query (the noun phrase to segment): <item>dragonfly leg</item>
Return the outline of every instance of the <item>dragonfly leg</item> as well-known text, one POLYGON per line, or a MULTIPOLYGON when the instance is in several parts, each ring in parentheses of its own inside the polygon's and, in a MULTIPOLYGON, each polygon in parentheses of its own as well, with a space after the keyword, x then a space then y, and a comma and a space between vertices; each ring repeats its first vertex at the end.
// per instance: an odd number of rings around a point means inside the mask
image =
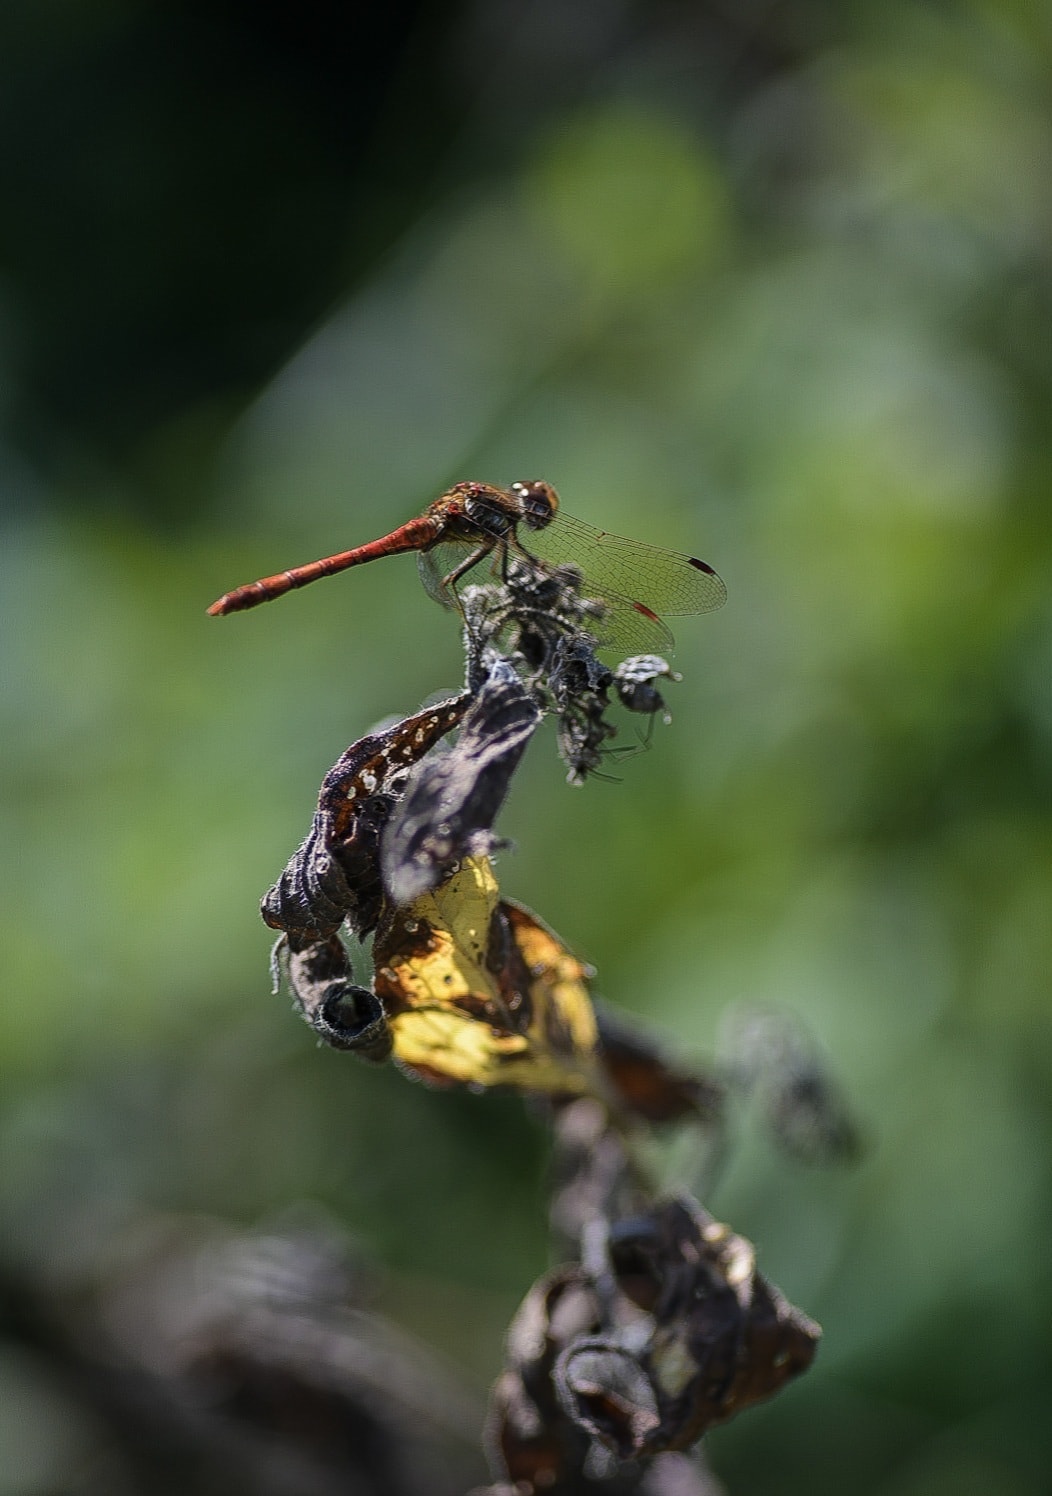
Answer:
POLYGON ((513 530, 505 538, 501 548, 500 569, 502 582, 506 584, 508 579, 507 573, 510 556, 513 552, 522 561, 535 572, 539 571, 543 574, 550 574, 551 566, 533 553, 523 543, 513 530))
POLYGON ((495 540, 482 544, 443 578, 441 584, 444 589, 448 589, 456 599, 456 584, 465 574, 476 566, 492 552, 496 544, 495 540))
POLYGON ((491 554, 497 542, 493 540, 481 544, 450 572, 442 578, 441 589, 448 592, 460 617, 467 636, 473 637, 468 620, 460 599, 456 584, 465 575, 489 555, 491 554))

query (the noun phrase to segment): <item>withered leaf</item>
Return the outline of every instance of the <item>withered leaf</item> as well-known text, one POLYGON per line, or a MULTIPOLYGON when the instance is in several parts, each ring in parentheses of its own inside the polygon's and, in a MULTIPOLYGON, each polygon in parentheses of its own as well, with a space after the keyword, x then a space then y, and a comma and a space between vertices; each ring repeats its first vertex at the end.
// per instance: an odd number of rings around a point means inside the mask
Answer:
POLYGON ((532 735, 541 720, 541 712, 508 663, 499 658, 465 716, 454 748, 422 764, 383 833, 381 858, 385 891, 393 904, 408 904, 440 883, 459 858, 489 850, 487 836, 504 801, 513 774, 532 735))
POLYGON ((311 830, 280 877, 261 902, 263 922, 287 935, 290 949, 334 935, 346 918, 359 936, 376 926, 382 900, 379 864, 379 835, 391 811, 394 790, 410 768, 462 719, 472 700, 471 693, 465 692, 417 712, 389 728, 363 737, 345 751, 323 780, 311 830))
MULTIPOLYGON (((609 1235, 609 1258, 614 1277, 626 1299, 650 1316, 652 1327, 641 1337, 638 1322, 627 1331, 614 1323, 601 1340, 608 1350, 631 1354, 647 1377, 655 1397, 660 1419, 637 1446, 638 1454, 691 1447, 707 1429, 770 1396, 811 1364, 820 1334, 819 1326, 790 1304, 756 1269, 753 1245, 714 1219, 695 1202, 684 1198, 661 1202, 640 1218, 614 1224, 609 1235)), ((570 1345, 556 1365, 555 1377, 565 1409, 577 1407, 572 1370, 577 1347, 570 1345)), ((634 1425, 622 1423, 613 1433, 592 1430, 617 1453, 631 1436, 634 1425)), ((611 1381, 612 1394, 624 1385, 620 1371, 611 1381)), ((591 1360, 589 1375, 595 1380, 601 1363, 591 1360)))
POLYGON ((679 1121, 693 1117, 708 1123, 720 1123, 723 1119, 725 1095, 723 1085, 714 1078, 674 1065, 655 1042, 604 1004, 596 1003, 600 1059, 618 1101, 625 1111, 646 1121, 660 1123, 679 1121))
POLYGON ((752 1244, 715 1220, 692 1199, 659 1201, 636 1216, 608 1222, 603 1261, 567 1264, 542 1277, 526 1297, 509 1331, 506 1369, 493 1390, 489 1441, 496 1471, 531 1492, 584 1490, 596 1443, 608 1452, 616 1470, 644 1468, 655 1456, 691 1448, 707 1429, 774 1393, 811 1364, 821 1331, 757 1272, 752 1244))
POLYGON ((558 1095, 594 1094, 604 1086, 595 1055, 597 1031, 587 983, 588 970, 528 910, 501 900, 489 858, 471 857, 436 890, 422 894, 407 907, 390 910, 374 942, 375 988, 388 1016, 396 1059, 408 1070, 434 1084, 461 1084, 475 1087, 506 1086, 558 1095))

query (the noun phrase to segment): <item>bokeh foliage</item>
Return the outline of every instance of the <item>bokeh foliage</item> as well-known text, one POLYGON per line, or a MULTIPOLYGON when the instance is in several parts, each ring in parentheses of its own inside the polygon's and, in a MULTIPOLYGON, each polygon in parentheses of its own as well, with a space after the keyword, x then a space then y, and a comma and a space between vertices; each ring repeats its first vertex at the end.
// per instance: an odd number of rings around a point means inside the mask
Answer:
MULTIPOLYGON (((459 478, 547 477, 583 520, 706 556, 730 584, 723 614, 680 624, 673 725, 612 769, 622 782, 568 789, 549 740, 534 744, 503 819, 502 881, 598 966, 602 994, 654 1022, 688 1054, 711 1050, 726 1006, 746 998, 789 1005, 820 1039, 869 1125, 870 1151, 850 1176, 791 1169, 750 1136, 709 1207, 759 1243, 761 1267, 826 1329, 818 1366, 778 1402, 712 1437, 713 1462, 734 1493, 1034 1496, 1048 1484, 1052 861, 1052 337, 1052 7, 998 0, 874 7, 613 5, 400 8, 382 37, 320 9, 302 31, 266 8, 54 3, 5 17, 3 306, 3 816, 2 1207, 8 1247, 64 1271, 150 1211, 208 1212, 247 1222, 304 1197, 324 1201, 390 1271, 383 1305, 461 1359, 481 1386, 497 1369, 502 1323, 545 1259, 542 1134, 515 1100, 436 1095, 322 1051, 270 990, 258 899, 306 828, 321 773, 370 723, 460 683, 458 631, 424 596, 405 557, 219 623, 203 607, 232 584, 381 534, 459 478)), ((0 1492, 64 1490, 90 1439, 18 1361, 0 1360, 0 1492)))

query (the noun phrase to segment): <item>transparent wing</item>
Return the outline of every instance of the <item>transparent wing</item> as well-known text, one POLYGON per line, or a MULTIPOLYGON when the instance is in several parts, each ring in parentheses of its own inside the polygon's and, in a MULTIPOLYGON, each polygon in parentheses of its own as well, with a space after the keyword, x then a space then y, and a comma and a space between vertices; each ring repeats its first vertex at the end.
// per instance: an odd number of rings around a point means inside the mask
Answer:
MULTIPOLYGON (((584 626, 597 640, 601 646, 627 656, 639 654, 667 655, 673 653, 675 641, 672 633, 662 620, 648 610, 642 613, 634 602, 605 589, 600 595, 606 610, 602 618, 587 622, 584 626)), ((587 577, 581 591, 583 596, 591 596, 587 577)))
MULTIPOLYGON (((602 646, 625 655, 650 653, 669 654, 675 646, 672 634, 653 609, 619 593, 610 585, 601 585, 594 574, 586 574, 580 593, 585 597, 594 597, 603 604, 603 614, 585 625, 602 646)), ((451 538, 418 555, 418 569, 425 589, 431 597, 445 607, 455 607, 455 599, 444 581, 478 549, 478 542, 451 538)), ((503 548, 499 545, 461 578, 459 585, 500 581, 503 548)), ((543 570, 565 561, 571 561, 586 573, 585 565, 577 557, 561 554, 558 546, 549 547, 543 559, 535 552, 533 542, 536 536, 531 532, 525 539, 525 549, 539 560, 543 570)), ((585 532, 599 534, 584 526, 585 532)), ((622 541, 621 545, 630 546, 632 542, 622 541)))
MULTIPOLYGON (((418 557, 418 568, 421 579, 428 595, 445 607, 455 607, 455 601, 450 589, 444 585, 445 579, 457 570, 479 547, 479 543, 460 539, 452 539, 443 542, 426 551, 420 553, 418 557)), ((477 568, 472 568, 461 580, 466 583, 484 582, 490 579, 494 564, 499 564, 499 549, 480 560, 477 568)))
POLYGON ((518 539, 531 553, 551 562, 570 562, 579 567, 585 580, 584 593, 605 596, 617 595, 656 614, 684 615, 714 611, 726 602, 726 588, 720 577, 705 563, 686 555, 602 531, 561 512, 546 528, 532 533, 521 528, 518 539))

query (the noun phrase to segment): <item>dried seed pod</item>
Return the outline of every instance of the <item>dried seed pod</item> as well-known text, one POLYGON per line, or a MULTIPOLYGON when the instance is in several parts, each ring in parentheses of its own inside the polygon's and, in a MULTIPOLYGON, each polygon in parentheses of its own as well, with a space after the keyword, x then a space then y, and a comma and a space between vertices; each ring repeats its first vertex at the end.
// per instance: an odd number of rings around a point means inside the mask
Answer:
MULTIPOLYGON (((543 710, 556 716, 558 751, 569 768, 568 781, 579 785, 591 774, 600 774, 607 757, 638 751, 636 744, 618 750, 608 746, 618 730, 607 718, 611 689, 616 687, 620 701, 628 710, 651 715, 664 711, 664 701, 653 683, 658 678, 680 679, 658 655, 632 656, 614 670, 599 659, 597 651, 614 643, 606 628, 611 603, 623 622, 625 608, 638 620, 648 614, 621 597, 604 600, 581 595, 586 584, 579 569, 570 564, 538 570, 523 557, 510 561, 501 581, 465 588, 461 596, 467 622, 466 636, 469 652, 469 679, 476 681, 487 671, 496 640, 508 649, 510 662, 543 710)), ((658 637, 670 638, 662 626, 658 637)))
POLYGON ((538 681, 547 680, 556 668, 557 652, 564 644, 579 641, 593 656, 598 643, 589 629, 595 629, 607 612, 602 602, 581 596, 582 580, 580 569, 570 564, 539 567, 523 555, 510 558, 501 582, 466 587, 460 595, 467 623, 468 645, 477 671, 485 655, 499 640, 521 673, 538 681))
POLYGON ((619 699, 627 710, 651 716, 666 712, 666 704, 664 699, 654 684, 655 680, 664 678, 676 682, 682 679, 681 674, 673 671, 665 659, 656 655, 640 655, 623 660, 614 671, 614 686, 619 699))
POLYGON ((586 635, 561 636, 554 647, 547 682, 557 709, 564 710, 574 698, 587 694, 597 695, 606 692, 615 680, 615 673, 596 656, 594 642, 586 635))

